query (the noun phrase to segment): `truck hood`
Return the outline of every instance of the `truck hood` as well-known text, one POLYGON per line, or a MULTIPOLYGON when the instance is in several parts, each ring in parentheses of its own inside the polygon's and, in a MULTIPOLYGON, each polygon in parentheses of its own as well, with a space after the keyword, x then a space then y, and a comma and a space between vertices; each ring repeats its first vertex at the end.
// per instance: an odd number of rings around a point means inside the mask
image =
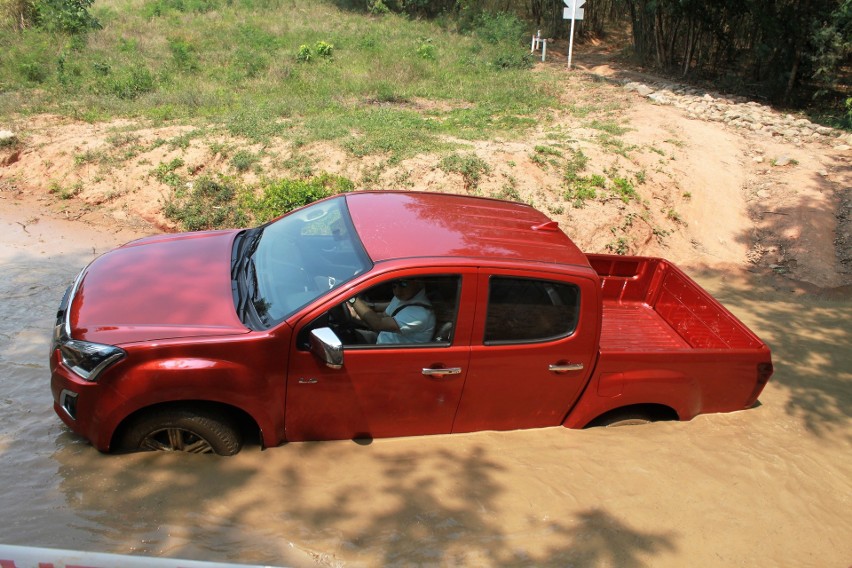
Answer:
POLYGON ((232 241, 237 231, 214 231, 157 236, 134 241, 100 256, 85 269, 70 300, 70 334, 72 338, 113 345, 135 342, 179 338, 243 334, 249 331, 239 320, 234 307, 230 271, 232 241))

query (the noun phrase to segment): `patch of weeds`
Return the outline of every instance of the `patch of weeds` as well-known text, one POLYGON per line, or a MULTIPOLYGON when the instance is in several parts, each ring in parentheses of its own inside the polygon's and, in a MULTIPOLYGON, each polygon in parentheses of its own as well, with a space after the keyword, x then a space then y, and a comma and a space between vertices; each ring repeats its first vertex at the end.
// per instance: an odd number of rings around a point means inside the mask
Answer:
POLYGON ((665 142, 670 144, 679 148, 681 148, 685 147, 685 143, 682 141, 675 139, 666 139, 665 142))
POLYGON ((178 193, 166 202, 164 212, 166 217, 179 223, 184 230, 191 231, 238 227, 246 225, 249 220, 246 215, 240 208, 236 200, 239 188, 232 180, 222 177, 215 179, 207 176, 203 176, 196 180, 187 191, 178 193))
POLYGON ((300 62, 307 63, 315 59, 315 56, 327 59, 330 59, 333 55, 334 45, 324 41, 319 41, 312 47, 306 44, 303 44, 299 46, 296 56, 296 60, 300 62))
POLYGON ((82 181, 78 181, 70 186, 66 187, 54 180, 49 183, 48 191, 63 200, 67 200, 72 198, 81 193, 83 189, 83 185, 82 181))
POLYGON ((618 237, 616 240, 612 241, 605 246, 606 250, 614 254, 621 255, 627 255, 629 252, 629 239, 626 237, 618 237))
POLYGON ((154 91, 157 87, 155 76, 149 69, 141 64, 137 64, 128 68, 124 68, 108 75, 102 79, 102 90, 112 94, 123 100, 134 100, 147 93, 154 91))
POLYGON ((564 213, 564 207, 561 205, 548 204, 547 207, 549 213, 553 215, 560 215, 564 213))
POLYGON ((202 136, 205 132, 201 129, 196 129, 191 131, 174 137, 166 142, 171 149, 187 149, 193 139, 202 136))
POLYGON ((692 196, 691 192, 687 191, 682 194, 682 198, 683 198, 686 200, 691 200, 692 196))
POLYGON ((594 174, 590 176, 576 177, 570 181, 568 187, 562 196, 567 200, 572 201, 572 205, 576 208, 581 208, 585 206, 585 201, 597 198, 597 191, 604 188, 606 184, 606 180, 602 175, 594 174))
POLYGON ((421 42, 416 51, 416 53, 420 58, 431 61, 435 61, 437 57, 436 56, 436 49, 433 43, 431 38, 421 39, 421 42))
POLYGON ((652 227, 652 233, 659 243, 663 243, 664 239, 672 234, 672 231, 659 228, 660 227, 652 227))
POLYGON ((258 154, 250 152, 246 150, 238 150, 233 156, 230 161, 231 166, 235 168, 238 172, 243 173, 247 171, 260 162, 260 157, 258 154))
POLYGON ((603 133, 598 136, 597 141, 603 148, 613 152, 626 158, 628 157, 628 153, 637 147, 634 145, 628 145, 624 143, 624 141, 614 137, 607 133, 603 133))
POLYGON ((284 179, 268 182, 263 186, 260 197, 255 197, 254 193, 247 193, 244 202, 244 207, 253 215, 255 223, 263 223, 297 208, 332 195, 348 192, 354 190, 354 185, 348 178, 325 173, 319 176, 305 180, 284 179))
POLYGON ((573 181, 579 177, 579 172, 582 172, 587 167, 589 158, 580 150, 578 150, 573 152, 571 157, 567 161, 564 177, 569 183, 573 181))
POLYGON ((161 163, 150 173, 157 181, 176 189, 183 185, 183 178, 175 172, 176 170, 184 165, 184 161, 179 158, 175 158, 167 163, 161 163))
POLYGON ((534 147, 534 153, 530 155, 531 161, 543 168, 549 165, 559 168, 560 162, 563 158, 562 152, 558 149, 547 146, 539 146, 534 147))
POLYGON ((87 164, 92 164, 97 162, 103 157, 103 153, 92 151, 93 150, 88 150, 83 153, 75 155, 73 161, 74 161, 74 165, 78 167, 87 164))
POLYGON ((130 133, 116 133, 105 140, 115 148, 120 148, 129 145, 135 145, 141 138, 139 135, 130 133))
POLYGON ((208 145, 209 150, 214 156, 218 155, 224 158, 230 157, 230 148, 228 144, 220 142, 210 142, 208 145))
POLYGON ((649 150, 659 155, 664 156, 665 156, 665 152, 662 150, 653 146, 648 146, 649 150))
POLYGON ((306 178, 311 177, 314 173, 314 160, 305 154, 295 153, 292 156, 282 162, 282 166, 295 174, 301 178, 306 178))
POLYGON ((588 125, 591 129, 596 129, 614 136, 619 136, 629 131, 630 129, 619 125, 619 124, 613 121, 605 121, 593 120, 588 125))
POLYGON ((521 196, 516 187, 517 182, 514 178, 510 176, 505 184, 503 184, 500 189, 492 194, 492 197, 504 200, 521 202, 521 196))
POLYGON ((684 220, 678 212, 671 208, 666 212, 666 217, 670 220, 676 223, 681 224, 685 224, 684 220))
POLYGON ((646 183, 647 179, 647 175, 646 171, 643 169, 635 173, 635 177, 637 184, 641 185, 646 183))
POLYGON ((169 48, 172 54, 172 64, 179 70, 191 73, 199 70, 199 60, 195 46, 185 39, 179 38, 168 38, 169 48))
POLYGON ((440 160, 439 167, 447 173, 457 173, 461 174, 464 181, 465 189, 469 191, 477 188, 482 176, 491 172, 490 168, 486 162, 474 154, 461 155, 454 153, 440 160))
POLYGON ((636 192, 634 187, 630 181, 622 177, 617 177, 612 179, 614 190, 617 195, 624 203, 628 203, 632 199, 638 199, 638 195, 636 192))

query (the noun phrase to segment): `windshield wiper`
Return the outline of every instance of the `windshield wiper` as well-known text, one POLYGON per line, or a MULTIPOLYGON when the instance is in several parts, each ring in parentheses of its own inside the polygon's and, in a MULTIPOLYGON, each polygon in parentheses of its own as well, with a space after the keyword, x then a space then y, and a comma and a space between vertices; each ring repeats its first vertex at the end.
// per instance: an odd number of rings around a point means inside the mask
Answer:
POLYGON ((236 251, 233 260, 231 273, 235 299, 235 305, 238 316, 244 324, 254 327, 258 316, 253 304, 257 291, 257 279, 253 257, 263 232, 261 228, 244 232, 240 242, 235 244, 236 251))

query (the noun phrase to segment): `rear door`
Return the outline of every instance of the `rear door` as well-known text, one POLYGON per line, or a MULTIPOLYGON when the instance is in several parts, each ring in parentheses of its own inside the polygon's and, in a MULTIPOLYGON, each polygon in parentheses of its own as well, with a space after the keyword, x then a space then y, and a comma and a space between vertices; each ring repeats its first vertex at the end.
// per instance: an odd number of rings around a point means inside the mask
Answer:
POLYGON ((471 356, 465 385, 453 428, 454 432, 532 428, 558 425, 576 400, 589 377, 597 352, 599 317, 597 290, 592 280, 580 277, 570 278, 558 273, 481 269, 478 278, 477 309, 471 343, 471 356))

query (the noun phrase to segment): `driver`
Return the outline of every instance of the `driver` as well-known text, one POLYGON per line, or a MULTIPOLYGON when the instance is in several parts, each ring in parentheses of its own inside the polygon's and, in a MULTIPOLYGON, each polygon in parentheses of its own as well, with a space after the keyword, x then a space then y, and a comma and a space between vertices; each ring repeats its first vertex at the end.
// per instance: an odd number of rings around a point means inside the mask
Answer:
POLYGON ((435 330, 435 315, 430 302, 426 295, 422 280, 399 279, 392 282, 393 299, 388 304, 369 304, 360 298, 356 297, 349 300, 350 307, 360 319, 372 330, 378 333, 376 344, 392 344, 425 343, 431 341, 435 330))

